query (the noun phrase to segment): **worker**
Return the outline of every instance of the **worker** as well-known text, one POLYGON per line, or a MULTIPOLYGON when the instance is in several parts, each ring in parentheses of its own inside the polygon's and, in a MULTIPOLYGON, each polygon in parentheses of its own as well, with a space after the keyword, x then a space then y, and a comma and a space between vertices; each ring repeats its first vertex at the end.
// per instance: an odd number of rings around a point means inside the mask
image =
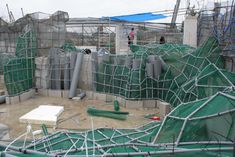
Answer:
POLYGON ((131 28, 131 31, 128 36, 128 46, 129 48, 131 44, 133 44, 135 34, 134 36, 134 28, 131 28))
POLYGON ((161 36, 160 38, 160 42, 158 43, 162 44, 166 44, 164 43, 166 42, 164 36, 161 36))

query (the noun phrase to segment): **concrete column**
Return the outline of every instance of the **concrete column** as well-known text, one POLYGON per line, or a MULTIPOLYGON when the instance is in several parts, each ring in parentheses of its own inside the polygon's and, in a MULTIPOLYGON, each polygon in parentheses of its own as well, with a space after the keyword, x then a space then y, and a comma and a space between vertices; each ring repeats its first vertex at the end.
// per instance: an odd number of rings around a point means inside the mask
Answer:
POLYGON ((187 16, 184 22, 184 29, 183 44, 186 44, 196 48, 197 46, 197 31, 198 21, 198 17, 196 16, 187 16))
POLYGON ((115 47, 116 54, 119 54, 123 52, 128 52, 129 50, 128 44, 128 40, 127 35, 128 37, 128 32, 129 30, 126 31, 126 28, 123 27, 125 26, 119 25, 117 26, 116 27, 116 49, 115 47))

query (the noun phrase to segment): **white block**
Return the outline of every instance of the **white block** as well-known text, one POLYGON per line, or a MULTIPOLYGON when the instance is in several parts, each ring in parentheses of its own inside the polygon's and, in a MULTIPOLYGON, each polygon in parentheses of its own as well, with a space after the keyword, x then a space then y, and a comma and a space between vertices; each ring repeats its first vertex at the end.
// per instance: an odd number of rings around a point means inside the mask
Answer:
POLYGON ((27 113, 19 118, 19 121, 23 123, 38 124, 55 125, 56 125, 58 117, 64 110, 64 107, 62 106, 56 106, 44 105, 40 105, 38 108, 34 109, 31 111, 27 113))

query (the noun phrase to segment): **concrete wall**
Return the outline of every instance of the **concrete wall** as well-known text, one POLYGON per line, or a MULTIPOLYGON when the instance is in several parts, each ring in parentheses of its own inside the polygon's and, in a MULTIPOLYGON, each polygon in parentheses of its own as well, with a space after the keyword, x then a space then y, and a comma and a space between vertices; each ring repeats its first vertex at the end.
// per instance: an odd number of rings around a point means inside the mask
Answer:
POLYGON ((197 46, 197 31, 198 21, 198 17, 196 16, 187 16, 184 22, 184 29, 183 44, 186 44, 196 48, 197 46))

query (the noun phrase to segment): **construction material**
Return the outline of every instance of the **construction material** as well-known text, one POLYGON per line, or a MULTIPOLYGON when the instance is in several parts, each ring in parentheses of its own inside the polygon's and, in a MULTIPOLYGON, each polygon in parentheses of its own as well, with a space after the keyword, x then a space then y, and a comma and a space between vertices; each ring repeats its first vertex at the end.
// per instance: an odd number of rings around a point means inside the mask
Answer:
POLYGON ((56 125, 58 116, 64 111, 64 107, 62 106, 56 106, 44 105, 40 105, 38 108, 34 109, 26 114, 24 115, 19 118, 20 122, 24 123, 37 124, 55 125, 56 125))
POLYGON ((117 100, 114 100, 114 109, 115 111, 119 111, 120 110, 119 103, 117 100))
POLYGON ((75 95, 76 97, 76 91, 78 84, 78 83, 80 76, 81 67, 84 54, 82 53, 78 53, 77 56, 75 67, 72 79, 71 86, 70 84, 69 97, 70 99, 74 97, 75 95))
POLYGON ((129 113, 129 112, 112 111, 103 110, 99 110, 94 108, 88 108, 87 111, 87 113, 93 116, 99 116, 111 118, 121 120, 126 120, 129 113))
MULTIPOLYGON (((125 60, 121 60, 125 57, 129 57, 129 55, 109 55, 109 59, 102 62, 95 60, 97 70, 93 69, 94 82, 93 82, 97 92, 103 93, 107 93, 122 97, 129 101, 136 101, 145 99, 150 100, 159 99, 169 103, 173 107, 185 102, 189 102, 211 96, 219 91, 229 90, 230 92, 234 84, 235 74, 220 69, 224 67, 224 62, 220 55, 221 51, 218 42, 215 38, 211 37, 199 48, 197 49, 184 45, 176 44, 159 44, 137 45, 132 45, 136 51, 133 52, 133 65, 131 69, 124 65, 125 60), (154 71, 153 77, 152 78, 152 67, 148 62, 152 62, 154 71)), ((136 103, 136 106, 140 107, 142 106, 136 103)))
POLYGON ((0 98, 0 104, 7 102, 6 101, 6 95, 1 95, 0 98))

